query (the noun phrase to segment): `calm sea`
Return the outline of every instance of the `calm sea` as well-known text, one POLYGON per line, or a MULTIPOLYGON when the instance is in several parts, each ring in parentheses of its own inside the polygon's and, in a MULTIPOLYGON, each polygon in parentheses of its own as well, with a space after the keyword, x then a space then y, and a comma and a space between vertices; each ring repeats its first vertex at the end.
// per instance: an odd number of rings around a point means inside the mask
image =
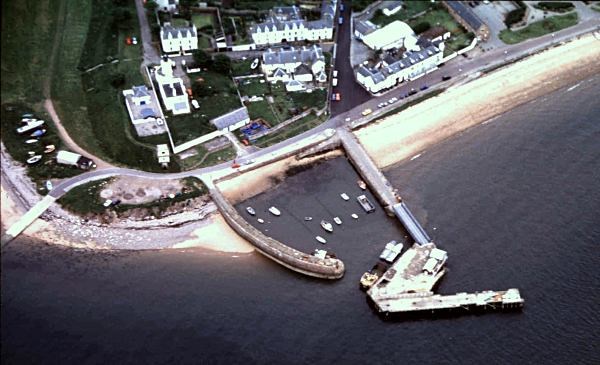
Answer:
POLYGON ((438 290, 443 293, 518 287, 527 301, 523 312, 392 322, 383 321, 371 310, 358 286, 358 277, 373 265, 387 239, 404 239, 405 231, 380 209, 367 216, 353 199, 359 192, 355 173, 344 158, 333 159, 291 177, 270 192, 257 196, 237 208, 251 205, 268 221, 259 228, 305 251, 319 247, 313 236, 320 235, 330 240, 326 246, 347 262, 348 272, 341 281, 327 282, 299 276, 256 254, 217 254, 195 249, 166 251, 92 253, 58 248, 24 239, 15 240, 2 255, 1 310, 2 363, 144 363, 237 364, 266 363, 299 364, 521 364, 600 363, 600 322, 597 307, 600 303, 600 187, 600 77, 594 78, 518 108, 486 124, 475 127, 423 152, 419 158, 399 164, 384 171, 439 246, 449 252, 448 272, 438 290), (338 215, 344 222, 328 235, 317 224, 338 215), (269 216, 266 209, 273 204, 283 210, 280 218, 269 216), (347 203, 338 197, 342 191, 352 196, 347 203), (349 217, 351 213, 360 214, 357 221, 349 217))

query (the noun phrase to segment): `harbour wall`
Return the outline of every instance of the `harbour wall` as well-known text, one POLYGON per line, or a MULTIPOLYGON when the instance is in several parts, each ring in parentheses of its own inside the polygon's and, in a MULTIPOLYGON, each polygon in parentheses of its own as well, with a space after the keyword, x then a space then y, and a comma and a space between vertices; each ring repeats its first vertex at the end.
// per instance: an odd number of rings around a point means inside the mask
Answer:
POLYGON ((344 264, 341 260, 334 258, 329 258, 321 259, 309 254, 294 249, 272 238, 265 235, 246 221, 225 198, 217 186, 213 186, 209 191, 213 200, 221 213, 230 226, 242 237, 255 246, 260 253, 288 268, 299 273, 314 277, 325 279, 339 279, 344 276, 345 268, 344 264))

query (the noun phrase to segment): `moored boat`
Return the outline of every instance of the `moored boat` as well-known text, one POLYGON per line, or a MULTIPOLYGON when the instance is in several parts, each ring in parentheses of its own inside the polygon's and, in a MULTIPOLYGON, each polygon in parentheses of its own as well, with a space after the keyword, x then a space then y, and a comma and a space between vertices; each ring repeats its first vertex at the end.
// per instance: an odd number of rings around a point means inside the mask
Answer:
POLYGON ((280 216, 281 213, 280 210, 273 206, 272 205, 269 209, 268 208, 269 212, 276 216, 280 216))
MULTIPOLYGON (((386 261, 390 263, 393 263, 402 251, 403 245, 402 243, 398 242, 393 246, 389 253, 384 259, 386 261)), ((391 241, 394 242, 396 241, 391 241)))
POLYGON ((374 205, 371 203, 365 195, 361 195, 357 197, 357 199, 359 203, 366 212, 369 213, 373 212, 375 209, 374 205))
POLYGON ((246 206, 246 210, 250 215, 254 216, 256 213, 254 209, 252 207, 248 206, 247 208, 246 206))
POLYGON ((325 259, 327 255, 327 251, 326 250, 316 249, 315 250, 313 254, 316 257, 321 259, 325 259))
POLYGON ((34 164, 40 161, 42 157, 41 155, 36 155, 34 156, 29 158, 26 162, 29 164, 34 164))
POLYGON ((311 221, 313 218, 309 216, 307 216, 303 218, 305 219, 303 220, 307 221, 311 221))
POLYGON ((317 241, 323 244, 327 243, 326 239, 324 239, 324 238, 320 236, 317 236, 315 237, 317 241))
POLYGON ((343 200, 347 201, 349 200, 349 196, 345 193, 341 193, 340 195, 343 200))
POLYGON ((357 183, 359 187, 363 190, 366 190, 367 186, 365 182, 362 180, 358 180, 357 183))
POLYGON ((333 225, 331 223, 324 220, 322 220, 321 223, 320 223, 323 229, 329 232, 332 232, 333 230, 333 225))
POLYGON ((364 290, 368 290, 379 278, 386 270, 385 264, 377 263, 372 269, 368 271, 363 274, 360 280, 360 287, 364 290))
POLYGON ((357 214, 354 213, 350 216, 354 219, 358 219, 359 218, 357 214))
POLYGON ((380 255, 379 258, 383 260, 386 260, 388 256, 392 251, 396 243, 396 241, 394 240, 392 240, 385 245, 384 249, 380 255))
POLYGON ((341 219, 339 217, 335 217, 333 218, 334 222, 338 225, 341 225, 342 223, 341 219))
POLYGON ((263 224, 264 222, 264 220, 260 218, 257 219, 258 223, 259 223, 263 224))

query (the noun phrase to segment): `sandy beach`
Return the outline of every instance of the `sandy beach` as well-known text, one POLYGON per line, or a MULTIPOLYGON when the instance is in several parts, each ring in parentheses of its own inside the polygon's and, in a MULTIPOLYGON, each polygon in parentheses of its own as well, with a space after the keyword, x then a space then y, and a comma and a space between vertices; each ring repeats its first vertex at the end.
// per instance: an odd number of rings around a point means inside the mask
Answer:
POLYGON ((530 101, 565 86, 573 84, 600 72, 600 41, 596 40, 592 35, 588 35, 559 47, 553 48, 491 73, 469 83, 449 89, 439 95, 355 132, 356 136, 379 167, 384 168, 419 153, 429 146, 453 135, 458 132, 499 115, 519 105, 530 101))

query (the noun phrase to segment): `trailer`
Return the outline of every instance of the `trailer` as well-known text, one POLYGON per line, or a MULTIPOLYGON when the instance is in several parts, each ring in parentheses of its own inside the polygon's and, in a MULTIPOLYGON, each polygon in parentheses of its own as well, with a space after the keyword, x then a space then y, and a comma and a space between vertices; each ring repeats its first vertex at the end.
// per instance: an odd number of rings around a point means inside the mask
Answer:
POLYGON ((85 170, 96 167, 96 166, 92 160, 79 154, 67 151, 62 150, 58 152, 56 157, 57 163, 62 164, 74 166, 85 170))

